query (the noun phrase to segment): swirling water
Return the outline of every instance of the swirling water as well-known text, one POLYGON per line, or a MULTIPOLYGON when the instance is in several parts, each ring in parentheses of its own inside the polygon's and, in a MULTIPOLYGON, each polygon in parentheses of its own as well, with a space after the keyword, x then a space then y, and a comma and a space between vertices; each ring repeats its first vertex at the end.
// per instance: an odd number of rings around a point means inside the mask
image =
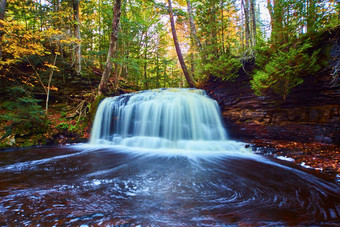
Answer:
POLYGON ((221 120, 217 103, 207 97, 203 91, 174 89, 145 92, 113 98, 105 99, 99 107, 89 144, 55 147, 46 147, 0 152, 0 225, 23 226, 51 225, 74 226, 179 226, 272 225, 336 225, 340 223, 340 185, 323 180, 305 172, 270 161, 247 150, 244 143, 229 140, 221 120))
POLYGON ((0 225, 18 225, 35 226, 39 224, 74 226, 82 225, 113 226, 125 224, 132 226, 205 226, 238 225, 306 225, 339 224, 340 190, 339 185, 325 181, 314 176, 267 160, 263 157, 252 154, 243 154, 193 155, 161 153, 164 155, 142 153, 115 147, 97 147, 86 145, 77 146, 34 148, 25 150, 0 152, 0 225))

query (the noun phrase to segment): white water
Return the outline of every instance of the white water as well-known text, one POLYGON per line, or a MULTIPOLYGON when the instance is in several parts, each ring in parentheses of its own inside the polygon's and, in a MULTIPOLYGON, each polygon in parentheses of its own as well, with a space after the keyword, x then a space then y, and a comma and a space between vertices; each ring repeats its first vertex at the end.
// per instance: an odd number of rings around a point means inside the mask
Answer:
POLYGON ((90 144, 113 145, 117 145, 131 148, 176 150, 187 151, 222 151, 239 152, 245 144, 229 140, 221 119, 220 110, 216 101, 208 97, 203 90, 174 88, 172 89, 158 89, 123 95, 104 99, 100 104, 97 111, 91 135, 90 144))

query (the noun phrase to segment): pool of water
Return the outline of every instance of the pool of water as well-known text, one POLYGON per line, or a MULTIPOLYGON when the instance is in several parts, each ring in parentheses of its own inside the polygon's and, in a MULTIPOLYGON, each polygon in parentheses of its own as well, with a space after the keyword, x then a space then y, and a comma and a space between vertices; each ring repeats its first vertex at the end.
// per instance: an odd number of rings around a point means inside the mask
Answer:
POLYGON ((340 223, 340 185, 325 181, 307 173, 267 160, 265 157, 249 153, 235 154, 223 154, 219 153, 214 155, 177 153, 162 152, 132 151, 117 147, 100 147, 84 145, 75 146, 45 147, 0 152, 0 225, 27 225, 35 226, 39 224, 73 226, 92 225, 169 226, 206 226, 235 225, 317 225, 328 224, 335 225, 340 223))

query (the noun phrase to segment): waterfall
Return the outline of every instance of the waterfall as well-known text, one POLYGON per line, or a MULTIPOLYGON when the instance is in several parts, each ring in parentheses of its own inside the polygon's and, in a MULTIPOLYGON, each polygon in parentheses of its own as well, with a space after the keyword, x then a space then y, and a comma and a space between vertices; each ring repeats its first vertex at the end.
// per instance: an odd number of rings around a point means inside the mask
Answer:
POLYGON ((156 149, 212 150, 214 151, 227 150, 238 150, 240 145, 236 145, 233 141, 229 140, 221 119, 220 109, 216 101, 208 97, 204 90, 194 89, 188 89, 172 88, 170 89, 158 89, 145 91, 113 97, 105 98, 100 104, 97 111, 94 122, 91 135, 90 144, 108 144, 139 148, 156 149))

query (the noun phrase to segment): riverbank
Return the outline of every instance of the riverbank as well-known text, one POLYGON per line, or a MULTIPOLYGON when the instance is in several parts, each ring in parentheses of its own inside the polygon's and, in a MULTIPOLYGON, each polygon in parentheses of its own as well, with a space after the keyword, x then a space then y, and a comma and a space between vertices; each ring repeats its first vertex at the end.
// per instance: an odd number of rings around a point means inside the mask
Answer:
POLYGON ((41 121, 35 124, 31 124, 29 128, 22 129, 21 125, 24 120, 17 124, 13 124, 13 121, 4 121, 0 123, 0 150, 15 148, 22 148, 35 146, 56 145, 61 145, 73 143, 85 142, 89 139, 91 128, 91 123, 86 116, 81 116, 73 111, 73 107, 65 104, 60 104, 51 106, 49 113, 44 116, 41 121))
POLYGON ((245 142, 252 144, 252 149, 254 153, 271 157, 282 161, 286 164, 290 163, 296 167, 307 171, 313 172, 320 177, 333 181, 340 182, 340 147, 335 145, 324 144, 318 143, 307 143, 287 141, 263 140, 250 140, 245 142))

